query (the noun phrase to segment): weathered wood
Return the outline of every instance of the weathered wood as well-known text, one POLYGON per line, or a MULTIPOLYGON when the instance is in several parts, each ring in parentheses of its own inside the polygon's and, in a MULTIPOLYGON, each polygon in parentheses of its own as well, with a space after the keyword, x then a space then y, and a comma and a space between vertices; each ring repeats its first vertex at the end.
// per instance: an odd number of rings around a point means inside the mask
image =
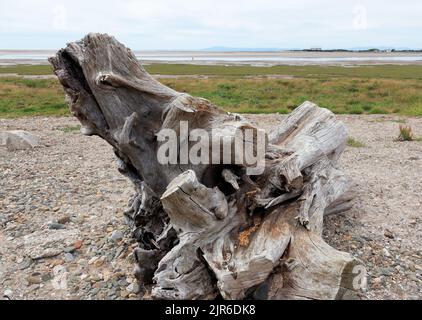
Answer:
POLYGON ((360 262, 347 253, 337 251, 322 240, 323 216, 349 210, 354 197, 351 181, 335 166, 346 144, 347 133, 343 124, 329 111, 307 101, 297 108, 258 144, 260 131, 238 115, 227 113, 206 100, 178 92, 163 85, 150 76, 137 61, 135 55, 112 37, 102 34, 89 34, 79 42, 71 43, 50 59, 56 74, 64 88, 71 111, 82 123, 84 135, 99 135, 112 146, 118 160, 118 170, 133 182, 136 191, 125 214, 139 245, 135 252, 137 263, 136 275, 142 284, 152 283, 152 297, 156 299, 212 299, 220 295, 226 299, 331 299, 348 298, 357 294, 361 287, 356 285, 356 266, 360 266, 360 262), (167 142, 161 136, 165 130, 173 130, 178 141, 177 162, 164 164, 159 161, 161 149, 167 142), (265 166, 260 174, 248 171, 258 164, 245 161, 244 146, 248 146, 256 153, 263 149, 265 156, 265 166), (224 162, 211 161, 226 155, 225 145, 213 148, 209 141, 197 140, 195 129, 203 129, 213 140, 229 139, 228 148, 231 152, 224 162), (181 161, 188 152, 199 153, 205 162, 197 163, 181 161), (240 132, 242 139, 237 139, 240 132))

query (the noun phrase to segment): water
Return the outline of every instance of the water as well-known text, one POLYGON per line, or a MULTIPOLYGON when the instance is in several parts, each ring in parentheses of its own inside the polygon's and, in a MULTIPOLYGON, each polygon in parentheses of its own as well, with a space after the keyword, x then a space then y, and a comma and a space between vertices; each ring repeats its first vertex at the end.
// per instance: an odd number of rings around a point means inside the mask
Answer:
POLYGON ((411 62, 422 61, 422 56, 415 57, 417 56, 381 57, 312 57, 308 58, 294 57, 225 57, 220 57, 216 56, 208 57, 197 56, 191 57, 155 57, 137 56, 138 59, 142 61, 212 61, 249 62, 265 61, 276 62, 340 62, 379 61, 396 61, 411 62))
MULTIPOLYGON (((138 59, 145 62, 152 61, 186 62, 198 61, 205 62, 207 61, 212 62, 249 62, 286 62, 308 62, 312 63, 325 62, 358 62, 362 61, 381 62, 385 61, 402 62, 415 62, 422 61, 422 55, 402 56, 364 56, 358 57, 354 56, 346 57, 293 57, 263 56, 258 53, 255 56, 252 52, 249 56, 236 55, 234 52, 231 57, 229 54, 222 55, 214 54, 202 54, 200 53, 192 55, 180 53, 181 54, 161 53, 155 54, 145 53, 135 55, 138 59)), ((0 62, 5 62, 12 61, 19 64, 19 60, 39 62, 47 61, 47 58, 53 55, 55 53, 17 53, 9 54, 0 52, 0 62)))

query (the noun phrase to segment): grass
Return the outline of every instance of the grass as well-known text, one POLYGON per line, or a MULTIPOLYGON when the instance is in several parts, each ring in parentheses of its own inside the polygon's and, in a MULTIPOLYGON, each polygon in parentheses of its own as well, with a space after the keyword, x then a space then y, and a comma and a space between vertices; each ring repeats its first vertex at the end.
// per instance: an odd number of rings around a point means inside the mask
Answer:
MULTIPOLYGON (((263 67, 241 66, 208 66, 161 64, 146 65, 148 72, 163 74, 208 75, 208 78, 197 78, 191 77, 160 79, 163 83, 179 91, 206 98, 228 111, 242 113, 288 113, 306 100, 312 101, 339 114, 395 114, 417 116, 422 116, 422 66, 398 66, 392 65, 382 66, 342 67, 318 66, 285 66, 263 67), (271 74, 293 75, 295 78, 286 78, 264 77, 271 74)), ((68 109, 64 102, 64 93, 56 79, 26 79, 19 77, 0 77, 0 118, 42 115, 70 115, 68 109)), ((0 73, 35 74, 51 74, 50 66, 19 66, 0 67, 0 73)))
POLYGON ((53 70, 51 66, 49 65, 16 65, 12 66, 0 66, 0 74, 8 74, 29 75, 49 75, 53 74, 53 70))
MULTIPOLYGON (((152 74, 181 75, 198 75, 238 77, 250 76, 275 75, 287 75, 296 77, 313 78, 341 77, 383 79, 422 79, 422 65, 387 65, 353 66, 346 67, 338 66, 320 66, 316 65, 304 66, 291 66, 287 65, 277 66, 252 66, 248 65, 236 66, 212 65, 172 64, 159 64, 144 65, 145 69, 152 74)), ((50 65, 17 65, 13 66, 6 66, 0 67, 0 73, 12 73, 22 75, 47 75, 52 74, 52 69, 50 65)), ((356 86, 355 90, 359 90, 356 86)))
POLYGON ((401 125, 400 124, 399 129, 400 132, 398 138, 395 140, 398 141, 414 141, 415 139, 412 129, 410 126, 401 125))
POLYGON ((396 113, 404 115, 422 116, 422 84, 416 80, 374 79, 341 78, 313 79, 302 78, 286 79, 259 79, 237 78, 232 79, 222 78, 196 79, 180 78, 178 79, 161 79, 163 83, 181 92, 186 92, 196 96, 201 96, 231 112, 248 113, 288 113, 306 100, 312 101, 323 107, 327 108, 338 114, 387 114, 396 113))
POLYGON ((62 131, 66 133, 76 133, 80 131, 81 127, 81 125, 76 125, 72 126, 67 126, 57 129, 61 131, 62 131))
POLYGON ((363 143, 359 141, 352 137, 349 137, 347 140, 347 144, 349 147, 360 148, 367 146, 363 143))
POLYGON ((67 107, 64 102, 64 94, 62 89, 57 81, 52 79, 46 80, 33 80, 18 78, 0 78, 0 117, 6 118, 13 117, 44 115, 52 115, 57 116, 70 114, 67 107))

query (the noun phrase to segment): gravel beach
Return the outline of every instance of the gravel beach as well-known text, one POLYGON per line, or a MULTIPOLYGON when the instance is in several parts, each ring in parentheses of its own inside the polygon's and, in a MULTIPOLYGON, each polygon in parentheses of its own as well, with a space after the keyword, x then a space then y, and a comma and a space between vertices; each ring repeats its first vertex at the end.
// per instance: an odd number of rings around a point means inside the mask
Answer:
MULTIPOLYGON (((25 130, 39 136, 42 146, 31 150, 11 151, 0 148, 0 298, 9 299, 140 299, 139 287, 134 278, 132 248, 136 246, 123 219, 123 212, 133 189, 129 181, 118 173, 111 147, 98 137, 85 137, 73 128, 79 123, 74 118, 36 118, 0 119, 0 130, 25 130)), ((340 250, 349 252, 362 260, 367 267, 369 274, 368 290, 365 294, 367 299, 422 299, 422 141, 396 142, 399 124, 404 122, 412 127, 416 136, 422 137, 422 118, 374 115, 370 116, 338 116, 345 123, 351 136, 366 146, 359 148, 347 147, 341 159, 340 167, 356 181, 357 202, 351 211, 326 218, 324 236, 329 244, 340 250)), ((248 115, 248 119, 267 130, 285 116, 279 115, 248 115)))

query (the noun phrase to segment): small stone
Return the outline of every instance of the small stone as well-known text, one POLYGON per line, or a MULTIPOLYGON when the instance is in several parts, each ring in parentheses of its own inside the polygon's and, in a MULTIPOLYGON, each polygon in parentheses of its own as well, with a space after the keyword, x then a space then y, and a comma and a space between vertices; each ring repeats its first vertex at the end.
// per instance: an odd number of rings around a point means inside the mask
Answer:
POLYGON ((64 256, 64 260, 69 263, 74 261, 75 259, 73 255, 71 254, 73 253, 65 253, 64 256))
POLYGON ((58 223, 50 223, 49 225, 49 229, 54 230, 59 230, 67 228, 62 224, 58 223))
POLYGON ((95 263, 99 258, 98 256, 95 256, 91 258, 88 262, 89 265, 91 265, 95 263))
POLYGON ((71 220, 69 216, 64 216, 60 218, 56 221, 60 224, 64 224, 63 225, 70 222, 71 220))
POLYGON ((0 147, 5 147, 9 151, 20 150, 31 149, 40 145, 37 137, 30 133, 22 130, 13 130, 9 131, 0 131, 0 147))
POLYGON ((388 229, 385 229, 384 232, 384 236, 391 239, 394 239, 394 235, 392 231, 388 229))
POLYGON ((99 275, 91 275, 90 277, 90 281, 93 282, 98 282, 102 280, 103 280, 103 278, 101 274, 97 274, 99 275))
POLYGON ((81 280, 84 280, 88 278, 90 276, 87 274, 82 274, 80 277, 81 280))
POLYGON ((383 255, 387 257, 391 257, 391 255, 389 251, 385 248, 383 248, 382 251, 383 255))
POLYGON ((374 240, 371 236, 367 235, 363 235, 362 237, 365 241, 369 241, 370 242, 374 240))
POLYGON ((60 207, 54 207, 53 210, 55 212, 59 211, 60 209, 60 207))
POLYGON ((408 269, 413 272, 416 272, 416 267, 414 263, 412 262, 410 262, 408 266, 408 269))
POLYGON ((47 273, 43 275, 42 276, 42 281, 45 282, 51 280, 53 278, 51 273, 47 273))
POLYGON ((388 268, 380 268, 380 271, 382 275, 386 276, 390 276, 396 271, 394 270, 396 269, 392 268, 386 267, 388 268))
POLYGON ((122 253, 125 249, 125 247, 119 247, 121 248, 117 249, 116 253, 113 258, 113 259, 117 259, 122 253))
POLYGON ((121 287, 124 287, 128 285, 127 281, 124 279, 122 279, 118 281, 118 285, 121 287))
POLYGON ((51 267, 56 267, 54 266, 62 265, 64 262, 64 260, 60 259, 57 259, 53 260, 50 264, 51 267))
POLYGON ((3 296, 10 299, 11 297, 12 299, 13 291, 9 289, 8 289, 7 288, 4 292, 3 296))
POLYGON ((112 232, 110 239, 115 242, 117 242, 123 239, 124 235, 122 231, 118 230, 116 230, 112 232))
POLYGON ((18 266, 19 270, 24 270, 30 267, 31 263, 32 263, 32 259, 28 258, 24 259, 18 266))
POLYGON ((129 292, 128 291, 122 290, 120 293, 121 298, 127 298, 129 296, 129 292))
POLYGON ((103 256, 101 257, 94 262, 93 264, 95 267, 99 267, 103 265, 106 259, 106 256, 103 256))
POLYGON ((28 288, 28 291, 31 292, 39 289, 40 287, 40 285, 38 284, 32 284, 34 285, 30 285, 28 288))
POLYGON ((81 240, 77 240, 74 244, 74 248, 76 249, 80 249, 82 246, 83 242, 81 240))
POLYGON ((99 288, 95 288, 91 290, 91 295, 94 295, 99 294, 97 293, 101 290, 99 288))
POLYGON ((66 247, 64 250, 65 253, 71 253, 75 251, 76 249, 72 246, 70 247, 66 247))
POLYGON ((133 283, 129 284, 126 288, 126 292, 127 291, 131 293, 135 293, 136 294, 140 292, 140 287, 138 283, 133 283))
POLYGON ((34 274, 30 276, 27 279, 27 280, 30 286, 31 285, 38 284, 42 283, 42 279, 41 275, 38 274, 34 274))
POLYGON ((108 296, 111 297, 115 296, 116 292, 116 289, 112 288, 113 289, 110 289, 107 293, 108 296))

